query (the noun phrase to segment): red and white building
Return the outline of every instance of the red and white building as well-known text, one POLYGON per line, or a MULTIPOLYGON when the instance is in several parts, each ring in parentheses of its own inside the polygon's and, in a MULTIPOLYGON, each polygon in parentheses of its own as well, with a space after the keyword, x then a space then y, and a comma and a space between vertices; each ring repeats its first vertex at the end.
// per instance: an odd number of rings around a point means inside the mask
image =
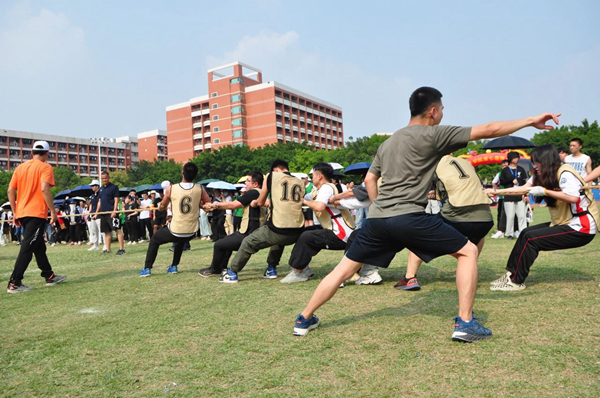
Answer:
POLYGON ((167 131, 156 129, 150 131, 139 133, 137 136, 139 155, 139 160, 154 161, 155 159, 161 161, 168 160, 167 139, 167 131))
MULTIPOLYGON (((333 104, 274 81, 263 83, 261 71, 240 62, 236 62, 208 70, 208 82, 209 94, 166 107, 168 158, 180 162, 184 162, 200 153, 213 150, 228 145, 240 146, 245 145, 254 148, 280 142, 305 142, 319 149, 334 149, 344 146, 342 108, 333 104)), ((142 150, 139 159, 143 159, 142 150)))

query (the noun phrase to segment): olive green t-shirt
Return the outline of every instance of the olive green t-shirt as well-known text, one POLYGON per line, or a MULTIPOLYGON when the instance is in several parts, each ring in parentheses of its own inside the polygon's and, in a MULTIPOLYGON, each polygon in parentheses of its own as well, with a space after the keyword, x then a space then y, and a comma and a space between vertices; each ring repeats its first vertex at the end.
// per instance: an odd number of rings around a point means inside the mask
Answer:
POLYGON ((369 209, 369 218, 384 218, 418 212, 423 212, 427 203, 427 196, 435 169, 439 161, 443 156, 466 146, 470 137, 471 127, 441 126, 429 126, 413 125, 401 129, 396 132, 380 146, 369 170, 373 174, 380 176, 382 180, 377 197, 369 209))

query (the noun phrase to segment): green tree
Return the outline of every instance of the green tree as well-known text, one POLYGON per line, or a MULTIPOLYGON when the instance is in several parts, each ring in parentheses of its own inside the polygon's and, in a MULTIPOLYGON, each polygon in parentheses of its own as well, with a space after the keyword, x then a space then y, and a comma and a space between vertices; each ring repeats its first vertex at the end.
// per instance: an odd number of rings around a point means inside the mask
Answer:
POLYGON ((72 169, 68 167, 59 166, 53 168, 55 182, 55 186, 51 190, 52 194, 55 195, 61 191, 79 186, 81 182, 80 178, 72 169))
POLYGON ((8 201, 7 190, 8 190, 8 186, 12 177, 13 172, 12 171, 8 171, 0 170, 0 205, 8 201))

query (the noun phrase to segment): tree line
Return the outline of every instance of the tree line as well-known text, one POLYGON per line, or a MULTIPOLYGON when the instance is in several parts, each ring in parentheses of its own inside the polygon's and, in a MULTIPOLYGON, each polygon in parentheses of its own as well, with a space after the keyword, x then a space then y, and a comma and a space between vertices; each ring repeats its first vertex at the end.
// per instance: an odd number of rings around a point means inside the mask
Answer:
MULTIPOLYGON (((198 180, 213 178, 234 183, 248 172, 254 170, 267 172, 272 159, 281 158, 289 162, 291 171, 308 173, 317 162, 335 162, 345 166, 360 162, 371 162, 380 144, 389 137, 375 135, 368 137, 362 137, 355 140, 351 137, 343 148, 328 151, 316 149, 304 143, 271 144, 253 150, 246 146, 228 146, 213 152, 205 152, 191 159, 199 168, 198 180)), ((600 128, 597 121, 590 123, 585 119, 581 125, 562 126, 553 130, 537 132, 531 140, 537 145, 552 144, 559 148, 568 148, 570 140, 577 137, 584 141, 583 152, 591 157, 594 168, 600 164, 600 128)), ((172 182, 180 182, 182 165, 171 160, 167 161, 142 161, 125 170, 111 172, 111 181, 121 187, 133 187, 144 184, 153 184, 168 180, 172 182)), ((55 185, 52 190, 53 194, 76 186, 90 184, 92 177, 79 177, 70 167, 54 167, 55 185)), ((499 165, 483 165, 476 168, 482 180, 490 181, 500 169, 499 165)), ((0 203, 7 202, 7 190, 12 172, 0 171, 0 203)), ((468 147, 455 152, 455 157, 473 150, 481 154, 486 152, 481 149, 486 141, 471 142, 468 147)), ((360 176, 347 176, 357 182, 360 176)), ((402 156, 400 147, 397 156, 402 156)))

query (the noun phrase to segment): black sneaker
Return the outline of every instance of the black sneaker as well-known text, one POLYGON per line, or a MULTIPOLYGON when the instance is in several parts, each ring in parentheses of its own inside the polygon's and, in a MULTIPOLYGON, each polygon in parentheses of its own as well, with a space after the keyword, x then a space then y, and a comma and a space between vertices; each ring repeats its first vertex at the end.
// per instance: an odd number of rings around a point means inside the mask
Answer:
POLYGON ((209 267, 209 268, 200 269, 198 272, 199 275, 206 278, 208 277, 215 276, 221 276, 222 274, 222 272, 220 271, 216 271, 209 267))
POLYGON ((52 286, 62 282, 66 280, 67 277, 64 275, 58 275, 53 273, 50 277, 46 278, 45 277, 46 282, 46 286, 52 286))
POLYGON ((110 254, 110 251, 109 251, 105 249, 101 251, 103 252, 102 253, 103 255, 110 254))
POLYGON ((127 254, 126 253, 124 249, 121 249, 117 251, 116 254, 118 256, 123 255, 127 254))
POLYGON ((19 285, 17 285, 11 282, 10 284, 9 282, 7 289, 7 293, 12 294, 20 293, 28 291, 34 290, 34 288, 27 286, 23 284, 19 285))

